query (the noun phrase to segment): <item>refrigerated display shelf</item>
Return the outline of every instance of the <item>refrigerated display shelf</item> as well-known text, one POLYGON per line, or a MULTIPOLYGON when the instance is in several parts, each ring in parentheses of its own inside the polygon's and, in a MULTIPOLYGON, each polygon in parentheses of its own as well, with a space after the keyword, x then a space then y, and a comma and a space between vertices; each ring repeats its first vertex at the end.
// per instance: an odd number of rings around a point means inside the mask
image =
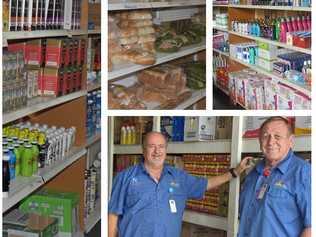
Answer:
POLYGON ((201 43, 184 47, 179 50, 178 52, 172 53, 157 53, 156 56, 156 63, 152 65, 139 65, 131 63, 127 64, 119 65, 114 66, 113 71, 109 72, 108 75, 108 80, 110 80, 122 77, 141 70, 161 64, 167 62, 186 56, 193 54, 206 49, 206 41, 204 38, 201 43))
POLYGON ((309 88, 305 86, 305 87, 303 86, 287 80, 283 78, 265 70, 258 67, 259 66, 249 64, 242 61, 231 56, 229 58, 237 62, 254 70, 265 75, 277 80, 282 83, 287 85, 301 92, 302 92, 310 97, 311 97, 311 92, 309 88))
POLYGON ((86 233, 90 232, 92 228, 96 225, 101 218, 101 199, 98 199, 96 202, 96 206, 94 212, 88 217, 87 217, 85 225, 85 233, 86 233))
POLYGON ((5 212, 25 197, 33 192, 51 179, 67 167, 83 156, 86 152, 86 148, 74 148, 66 155, 65 159, 58 161, 54 164, 48 167, 39 170, 38 174, 34 175, 30 177, 23 177, 19 176, 11 182, 10 186, 10 190, 8 198, 3 198, 3 207, 2 212, 5 212))
POLYGON ((208 215, 210 214, 196 212, 188 210, 185 210, 184 213, 183 217, 183 221, 189 223, 204 226, 216 229, 227 231, 228 229, 228 220, 227 218, 213 215, 208 215))
POLYGON ((231 34, 242 37, 247 38, 249 39, 258 41, 281 47, 300 52, 308 54, 311 54, 311 49, 307 49, 290 45, 276 41, 271 40, 260 37, 250 36, 252 35, 247 35, 232 31, 227 31, 231 34))
POLYGON ((80 91, 69 94, 64 96, 58 97, 48 97, 40 96, 29 100, 27 105, 26 107, 12 112, 6 113, 3 114, 3 124, 5 124, 31 114, 63 103, 73 100, 86 95, 88 91, 82 90, 84 91, 80 91))
POLYGON ((312 8, 310 7, 303 7, 285 6, 277 6, 259 5, 247 5, 229 4, 228 7, 235 8, 255 9, 275 10, 292 11, 300 11, 311 12, 312 8))
POLYGON ((110 11, 121 10, 125 10, 146 9, 164 8, 175 7, 186 7, 203 5, 207 4, 205 0, 194 0, 190 1, 184 0, 161 1, 145 2, 124 2, 118 3, 117 1, 109 0, 108 5, 108 10, 110 11))

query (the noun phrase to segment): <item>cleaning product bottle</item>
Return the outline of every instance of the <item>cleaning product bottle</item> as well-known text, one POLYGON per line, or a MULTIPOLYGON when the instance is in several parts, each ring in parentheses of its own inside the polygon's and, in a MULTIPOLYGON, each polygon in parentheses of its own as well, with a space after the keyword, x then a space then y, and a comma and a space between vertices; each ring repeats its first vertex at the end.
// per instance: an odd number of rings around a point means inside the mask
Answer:
POLYGON ((130 145, 131 143, 132 145, 132 133, 131 128, 132 127, 128 126, 126 128, 127 135, 126 144, 130 145))
POLYGON ((293 31, 292 22, 290 17, 288 17, 286 21, 287 28, 287 32, 292 32, 293 31))
POLYGON ((124 125, 121 127, 120 142, 120 144, 125 144, 126 138, 126 129, 124 125))
POLYGON ((309 31, 311 31, 311 19, 309 15, 307 17, 306 15, 307 29, 309 31))
POLYGON ((287 26, 286 22, 284 18, 281 18, 280 31, 280 42, 281 42, 285 43, 286 41, 287 26))
POLYGON ((308 30, 307 20, 306 16, 302 16, 301 20, 302 22, 303 30, 306 31, 308 30))
POLYGON ((278 41, 280 41, 280 28, 281 22, 280 18, 277 18, 275 21, 275 34, 274 39, 278 41))
POLYGON ((298 31, 303 31, 304 29, 302 22, 302 20, 298 15, 297 19, 297 23, 298 31))
POLYGON ((294 32, 297 31, 298 31, 298 27, 296 18, 293 16, 292 19, 292 27, 294 32))

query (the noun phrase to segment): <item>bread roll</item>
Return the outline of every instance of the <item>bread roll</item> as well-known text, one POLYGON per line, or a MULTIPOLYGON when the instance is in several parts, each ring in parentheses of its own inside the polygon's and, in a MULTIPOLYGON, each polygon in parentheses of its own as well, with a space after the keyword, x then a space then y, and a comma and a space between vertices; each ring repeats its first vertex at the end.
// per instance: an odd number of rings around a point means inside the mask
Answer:
POLYGON ((129 50, 128 52, 127 50, 126 56, 128 59, 130 61, 137 64, 146 65, 150 65, 154 64, 156 60, 153 54, 150 53, 145 51, 135 50, 129 50))
POLYGON ((153 24, 152 20, 122 20, 119 24, 119 26, 124 28, 125 27, 136 27, 136 28, 148 26, 152 26, 153 24))
POLYGON ((140 47, 145 51, 151 52, 151 53, 155 54, 156 52, 155 47, 155 43, 153 42, 146 42, 148 43, 144 43, 140 44, 140 47))
POLYGON ((141 20, 152 19, 152 16, 150 12, 145 10, 135 10, 137 11, 133 11, 129 12, 128 17, 128 19, 133 20, 141 20))
POLYGON ((154 42, 156 39, 154 34, 148 34, 150 35, 145 35, 139 36, 138 43, 140 44, 150 42, 154 42))
POLYGON ((139 28, 138 29, 138 35, 143 35, 154 34, 155 32, 154 28, 150 26, 147 27, 139 28))
POLYGON ((133 36, 133 37, 124 38, 120 38, 119 40, 120 44, 124 45, 133 44, 137 43, 138 42, 138 38, 137 36, 133 36))
POLYGON ((136 28, 130 27, 128 28, 120 28, 120 37, 124 38, 129 37, 136 36, 138 33, 138 29, 136 28))

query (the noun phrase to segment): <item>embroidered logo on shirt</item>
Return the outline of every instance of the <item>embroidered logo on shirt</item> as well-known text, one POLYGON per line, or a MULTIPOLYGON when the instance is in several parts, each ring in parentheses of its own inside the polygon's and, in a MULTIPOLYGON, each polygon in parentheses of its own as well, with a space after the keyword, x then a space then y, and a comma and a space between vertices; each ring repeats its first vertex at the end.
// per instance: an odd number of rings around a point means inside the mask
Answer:
POLYGON ((131 184, 135 184, 134 185, 138 183, 138 182, 137 178, 134 177, 133 179, 132 177, 131 184))
POLYGON ((174 181, 172 181, 171 183, 170 181, 170 186, 173 187, 179 187, 179 183, 178 183, 174 181))
POLYGON ((285 189, 286 187, 285 183, 281 180, 280 180, 276 182, 275 185, 277 187, 285 189))

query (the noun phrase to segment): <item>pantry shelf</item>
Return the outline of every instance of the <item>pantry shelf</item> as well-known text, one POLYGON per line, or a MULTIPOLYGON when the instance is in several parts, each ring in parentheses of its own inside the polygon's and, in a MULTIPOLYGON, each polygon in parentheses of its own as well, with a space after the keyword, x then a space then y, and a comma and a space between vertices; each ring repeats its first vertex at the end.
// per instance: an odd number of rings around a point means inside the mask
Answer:
POLYGON ((308 54, 311 54, 311 49, 307 49, 294 46, 289 45, 284 43, 279 42, 270 40, 260 37, 256 37, 249 35, 247 35, 232 31, 229 31, 229 33, 235 35, 246 38, 253 40, 259 41, 265 43, 266 43, 277 46, 285 48, 296 51, 308 54))
POLYGON ((120 65, 116 65, 113 69, 113 71, 108 73, 108 80, 110 80, 118 78, 141 70, 161 64, 167 62, 183 57, 189 55, 193 54, 206 49, 206 41, 204 38, 201 43, 181 48, 181 50, 177 52, 173 53, 157 53, 156 58, 156 63, 152 65, 139 65, 130 63, 128 64, 120 65))
POLYGON ((19 110, 3 114, 3 124, 5 124, 31 114, 51 107, 70 101, 86 95, 88 93, 84 90, 72 93, 71 94, 55 98, 56 97, 37 97, 28 101, 27 107, 19 110))
POLYGON ((233 4, 229 4, 228 7, 235 8, 255 9, 259 9, 276 10, 293 11, 300 11, 311 12, 312 9, 309 7, 303 7, 285 6, 273 6, 263 5, 265 6, 259 5, 243 5, 233 4))
POLYGON ((85 226, 85 233, 91 232, 90 231, 97 223, 101 218, 101 199, 99 198, 96 202, 96 206, 94 212, 87 218, 85 226))
POLYGON ((77 147, 72 149, 71 150, 66 156, 63 160, 56 161, 55 163, 45 168, 39 170, 38 175, 42 177, 42 178, 45 183, 51 179, 66 168, 79 159, 87 153, 87 150, 84 148, 77 147))
MULTIPOLYGON (((311 151, 311 141, 310 136, 296 136, 294 139, 294 146, 293 150, 297 152, 310 151, 311 151)), ((252 139, 243 139, 242 144, 242 152, 247 153, 256 153, 261 152, 260 149, 258 138, 254 138, 252 139)))
POLYGON ((37 38, 57 37, 66 36, 70 37, 78 35, 87 35, 89 31, 85 30, 42 30, 40 31, 21 31, 7 32, 3 32, 3 39, 8 40, 26 39, 37 38))
POLYGON ((184 0, 162 1, 146 2, 127 2, 117 3, 117 1, 109 0, 108 7, 108 11, 123 10, 144 9, 146 9, 151 8, 149 9, 158 8, 181 7, 205 5, 207 1, 203 0, 194 0, 190 1, 184 0))
POLYGON ((223 230, 227 231, 228 222, 228 218, 212 215, 186 210, 184 212, 183 221, 189 223, 205 226, 212 228, 223 230))
POLYGON ((213 52, 214 51, 218 53, 227 57, 229 57, 229 53, 228 52, 224 52, 220 50, 213 48, 213 52))
POLYGON ((258 72, 268 76, 279 81, 280 82, 289 86, 301 92, 302 92, 310 97, 311 97, 311 93, 310 89, 301 85, 299 85, 293 82, 291 82, 272 73, 258 67, 259 66, 249 64, 242 61, 231 56, 229 58, 237 62, 254 70, 258 72))
POLYGON ((185 109, 194 104, 200 100, 206 97, 206 90, 204 89, 200 90, 198 90, 193 92, 191 98, 190 98, 187 100, 179 104, 175 109, 185 109))
POLYGON ((3 205, 2 212, 6 212, 8 210, 16 204, 25 197, 27 196, 44 184, 44 182, 40 176, 25 177, 19 176, 16 179, 10 182, 10 188, 9 195, 7 198, 3 198, 3 205))
MULTIPOLYGON (((193 154, 202 153, 229 153, 231 150, 231 141, 229 140, 213 140, 215 141, 195 142, 172 142, 168 143, 167 153, 170 154, 195 153, 193 154)), ((142 154, 142 149, 141 145, 115 145, 114 148, 114 154, 142 154)))
POLYGON ((90 146, 101 139, 101 133, 96 133, 95 135, 87 139, 86 147, 89 147, 90 146))

